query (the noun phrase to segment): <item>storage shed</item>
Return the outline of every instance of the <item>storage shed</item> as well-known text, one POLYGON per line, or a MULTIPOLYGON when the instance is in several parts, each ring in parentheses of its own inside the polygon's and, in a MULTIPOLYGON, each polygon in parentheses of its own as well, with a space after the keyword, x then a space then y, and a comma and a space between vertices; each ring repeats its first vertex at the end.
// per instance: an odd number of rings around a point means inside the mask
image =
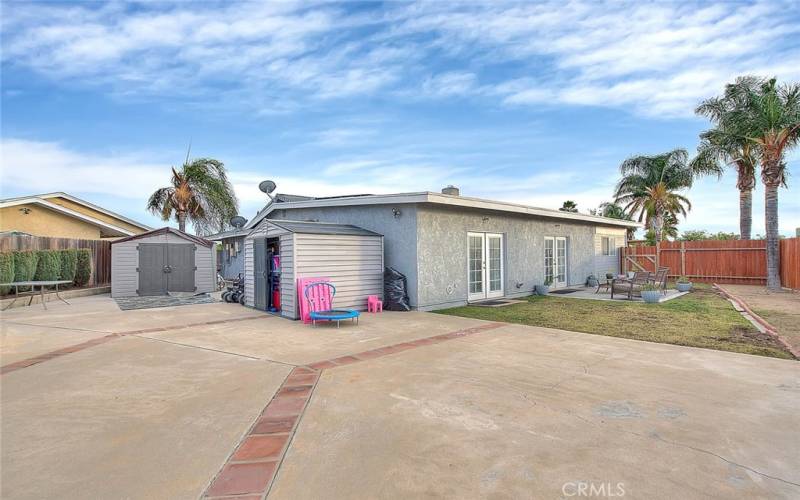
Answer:
POLYGON ((186 292, 203 293, 215 291, 216 283, 215 251, 213 242, 185 233, 173 228, 167 227, 117 240, 111 244, 112 264, 112 297, 120 297, 166 295, 171 292, 186 292))
POLYGON ((296 283, 299 278, 327 278, 336 286, 335 307, 366 310, 368 295, 383 296, 383 271, 384 267, 383 236, 356 226, 318 222, 265 219, 258 224, 245 239, 244 251, 245 285, 245 304, 256 309, 274 312, 291 319, 297 319, 299 315, 297 304, 298 291, 296 283))

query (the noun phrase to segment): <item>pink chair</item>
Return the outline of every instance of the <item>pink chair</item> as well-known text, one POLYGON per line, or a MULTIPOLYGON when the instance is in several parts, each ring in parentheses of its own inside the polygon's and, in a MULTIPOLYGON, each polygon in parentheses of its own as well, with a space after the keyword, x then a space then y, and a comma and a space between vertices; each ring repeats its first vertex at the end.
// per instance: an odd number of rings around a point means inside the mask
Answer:
POLYGON ((368 312, 382 312, 383 303, 378 296, 372 295, 368 297, 368 312))

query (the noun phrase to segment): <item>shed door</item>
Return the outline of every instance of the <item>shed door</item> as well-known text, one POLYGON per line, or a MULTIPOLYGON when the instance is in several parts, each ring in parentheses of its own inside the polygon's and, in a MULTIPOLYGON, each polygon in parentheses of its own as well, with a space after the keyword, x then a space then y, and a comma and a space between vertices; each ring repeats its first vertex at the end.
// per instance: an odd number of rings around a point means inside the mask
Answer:
POLYGON ((169 292, 192 292, 196 291, 195 282, 195 244, 169 244, 167 250, 167 283, 169 292))
POLYGON ((167 292, 167 276, 165 269, 167 261, 166 256, 167 248, 167 244, 158 244, 142 243, 138 245, 139 260, 138 275, 138 288, 137 293, 140 295, 165 295, 167 292))
POLYGON ((254 247, 254 305, 256 309, 267 310, 267 285, 266 248, 266 239, 260 238, 253 241, 254 247))

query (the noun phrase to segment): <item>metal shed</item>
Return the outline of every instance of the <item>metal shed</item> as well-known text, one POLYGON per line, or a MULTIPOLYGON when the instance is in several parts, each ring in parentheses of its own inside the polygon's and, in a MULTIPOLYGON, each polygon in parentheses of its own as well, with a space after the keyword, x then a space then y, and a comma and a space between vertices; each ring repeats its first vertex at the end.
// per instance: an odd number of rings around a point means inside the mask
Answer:
POLYGON ((245 304, 250 307, 277 313, 287 318, 296 319, 300 316, 297 305, 297 279, 321 277, 328 278, 336 286, 337 292, 334 303, 336 307, 367 310, 367 296, 374 295, 383 296, 383 273, 384 265, 383 236, 356 226, 318 222, 265 219, 258 224, 245 239, 244 251, 245 287, 245 304))
POLYGON ((213 242, 185 233, 173 228, 167 227, 117 240, 111 244, 112 264, 112 297, 166 295, 172 292, 186 292, 203 293, 216 291, 216 279, 215 251, 213 242))

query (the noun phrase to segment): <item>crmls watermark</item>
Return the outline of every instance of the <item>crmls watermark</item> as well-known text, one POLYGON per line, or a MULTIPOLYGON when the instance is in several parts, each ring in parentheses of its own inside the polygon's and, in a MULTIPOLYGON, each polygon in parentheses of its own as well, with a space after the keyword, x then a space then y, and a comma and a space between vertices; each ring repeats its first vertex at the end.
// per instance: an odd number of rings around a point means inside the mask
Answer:
POLYGON ((624 497, 626 493, 624 483, 620 482, 615 483, 607 482, 575 481, 562 484, 562 494, 566 497, 598 497, 607 498, 624 497))

